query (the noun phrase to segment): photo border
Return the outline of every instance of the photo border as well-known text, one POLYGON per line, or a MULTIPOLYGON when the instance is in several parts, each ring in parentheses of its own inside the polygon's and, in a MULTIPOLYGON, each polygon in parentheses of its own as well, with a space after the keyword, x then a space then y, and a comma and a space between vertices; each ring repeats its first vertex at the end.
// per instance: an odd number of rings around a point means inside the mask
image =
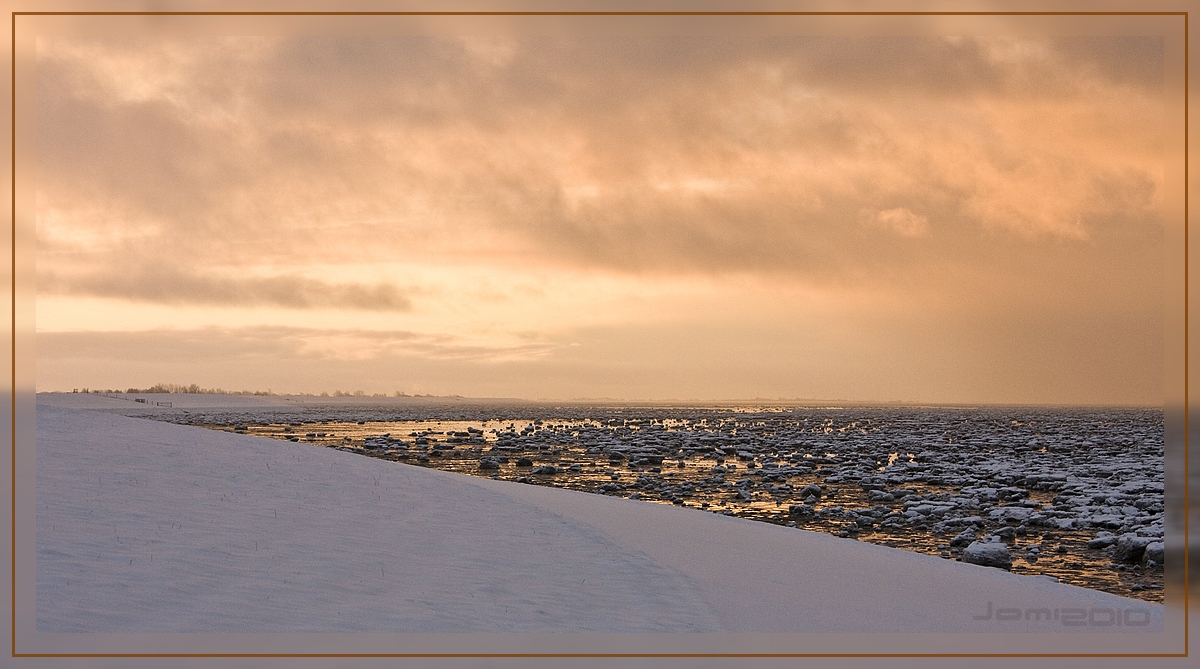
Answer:
MULTIPOLYGON (((871 653, 497 653, 42 653, 21 653, 17 651, 16 613, 17 479, 18 403, 18 304, 17 165, 17 40, 19 16, 110 16, 133 17, 156 16, 224 16, 235 17, 264 16, 408 16, 451 17, 470 16, 525 17, 545 16, 582 17, 610 16, 615 17, 732 16, 747 17, 795 16, 890 16, 894 17, 951 16, 1166 16, 1182 18, 1184 41, 1184 161, 1183 172, 1184 318, 1183 457, 1186 471, 1190 466, 1188 459, 1189 418, 1188 381, 1188 190, 1188 85, 1188 11, 1113 11, 1109 12, 1041 11, 894 11, 870 12, 788 11, 344 11, 12 11, 11 16, 11 128, 10 132, 11 172, 11 343, 12 369, 10 402, 11 454, 11 568, 11 646, 13 658, 121 657, 172 658, 225 658, 240 657, 305 658, 351 657, 376 658, 775 658, 819 657, 823 658, 936 657, 970 658, 983 657, 1012 658, 1041 657, 1186 657, 1188 653, 1188 605, 1183 605, 1184 649, 1182 653, 871 653)), ((1189 476, 1184 476, 1184 598, 1190 594, 1188 540, 1189 476)))

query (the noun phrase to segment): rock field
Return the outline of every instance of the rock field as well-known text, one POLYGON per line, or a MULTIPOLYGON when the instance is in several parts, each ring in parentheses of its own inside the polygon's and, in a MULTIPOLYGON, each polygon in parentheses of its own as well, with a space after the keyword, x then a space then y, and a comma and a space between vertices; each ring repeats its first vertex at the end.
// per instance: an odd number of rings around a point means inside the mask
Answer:
POLYGON ((384 459, 482 476, 688 506, 983 564, 1153 601, 1162 601, 1164 520, 1163 415, 1159 410, 1128 409, 807 407, 693 407, 498 404, 411 407, 312 406, 281 409, 172 411, 155 418, 344 449, 384 459))

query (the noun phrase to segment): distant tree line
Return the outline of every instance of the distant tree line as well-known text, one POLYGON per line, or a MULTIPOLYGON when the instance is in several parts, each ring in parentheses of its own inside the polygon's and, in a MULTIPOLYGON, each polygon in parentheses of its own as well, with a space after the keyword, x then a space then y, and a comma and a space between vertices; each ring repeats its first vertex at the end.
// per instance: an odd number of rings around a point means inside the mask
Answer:
MULTIPOLYGON (((229 391, 219 388, 204 388, 196 384, 187 385, 166 383, 159 383, 144 389, 129 388, 123 392, 128 394, 141 393, 145 394, 154 393, 199 394, 253 395, 258 396, 265 396, 272 395, 272 391, 229 391)), ((119 390, 105 392, 122 392, 119 390)))
MULTIPOLYGON (((123 391, 119 389, 76 389, 71 392, 106 394, 124 393, 129 394, 174 393, 179 394, 218 394, 264 396, 273 396, 277 394, 269 390, 263 391, 229 391, 219 388, 204 388, 196 384, 187 385, 166 383, 158 383, 148 388, 142 389, 131 387, 123 391)), ((323 391, 319 394, 305 393, 299 393, 298 396, 307 397, 365 397, 382 398, 388 396, 382 393, 368 394, 361 390, 347 391, 336 390, 331 393, 323 391)), ((396 390, 393 397, 421 397, 432 398, 437 396, 430 394, 416 394, 410 395, 396 390)), ((449 395, 450 398, 461 398, 461 395, 449 395)))

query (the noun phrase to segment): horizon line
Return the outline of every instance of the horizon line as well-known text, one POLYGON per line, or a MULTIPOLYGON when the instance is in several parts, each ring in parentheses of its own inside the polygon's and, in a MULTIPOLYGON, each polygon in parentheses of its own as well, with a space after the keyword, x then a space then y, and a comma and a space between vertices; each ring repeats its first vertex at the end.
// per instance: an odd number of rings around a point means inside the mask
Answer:
POLYGON ((133 392, 111 389, 86 389, 80 390, 35 390, 35 394, 153 395, 215 395, 321 399, 379 400, 439 400, 481 402, 515 402, 535 404, 560 403, 579 404, 682 405, 706 404, 826 406, 831 405, 915 407, 1034 407, 1057 408, 1165 408, 1166 403, 1043 402, 966 401, 933 401, 896 399, 886 400, 832 398, 768 398, 764 397, 742 398, 625 398, 603 397, 544 398, 470 396, 455 394, 438 395, 430 394, 373 394, 336 391, 319 393, 259 391, 231 391, 204 389, 197 393, 179 392, 152 392, 137 390, 133 392))

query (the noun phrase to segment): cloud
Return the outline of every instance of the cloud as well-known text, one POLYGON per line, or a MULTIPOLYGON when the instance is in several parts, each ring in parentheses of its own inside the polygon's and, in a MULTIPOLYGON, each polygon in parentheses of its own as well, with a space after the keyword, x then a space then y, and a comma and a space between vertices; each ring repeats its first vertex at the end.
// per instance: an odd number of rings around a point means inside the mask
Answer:
POLYGON ((46 264, 87 261, 119 266, 162 260, 196 275, 215 265, 274 264, 282 271, 302 267, 315 248, 326 264, 437 258, 448 262, 570 264, 615 272, 787 274, 809 282, 837 281, 865 266, 920 272, 930 259, 976 254, 999 233, 1032 245, 1094 239, 1105 226, 1158 226, 1162 195, 1162 40, 1158 38, 709 37, 293 38, 47 39, 38 42, 38 195, 40 243, 45 219, 56 218, 64 240, 75 229, 139 229, 99 249, 46 243, 46 264), (894 236, 926 229, 914 223, 861 226, 862 210, 919 212, 939 226, 926 249, 895 247, 894 236))
POLYGON ((386 284, 371 285, 332 283, 296 276, 248 277, 225 277, 199 274, 158 266, 141 266, 124 271, 119 267, 106 268, 105 272, 70 276, 44 271, 38 275, 38 293, 44 295, 62 295, 116 298, 163 304, 241 306, 270 306, 300 309, 321 308, 386 311, 408 311, 412 306, 410 298, 399 288, 386 284))
MULTIPOLYGON (((1163 296, 1164 48, 1160 37, 463 37, 297 38, 39 38, 37 56, 36 213, 40 294, 115 298, 143 304, 288 307, 290 324, 314 324, 312 329, 211 329, 166 333, 50 333, 38 341, 67 379, 91 357, 128 356, 109 370, 132 366, 147 349, 161 362, 195 355, 228 360, 233 379, 246 361, 262 362, 264 378, 333 373, 337 362, 362 375, 386 358, 397 376, 422 359, 432 384, 454 368, 460 393, 488 374, 497 388, 555 387, 576 395, 574 368, 550 363, 573 351, 582 369, 607 369, 691 333, 703 340, 656 377, 663 397, 691 392, 669 379, 707 376, 716 398, 723 376, 699 373, 696 360, 721 357, 724 343, 772 341, 783 330, 803 339, 817 322, 850 324, 811 348, 746 346, 738 364, 779 373, 779 395, 816 360, 843 359, 865 379, 855 392, 867 397, 880 365, 893 363, 896 393, 919 371, 933 389, 955 368, 951 353, 979 349, 960 369, 991 369, 997 388, 971 397, 1043 399, 1002 389, 1053 380, 1035 366, 1078 381, 1086 366, 1111 355, 1113 375, 1093 377, 1097 395, 1073 381, 1054 397, 1106 397, 1099 387, 1140 369, 1139 396, 1157 393, 1147 380, 1162 373, 1147 342, 1162 341, 1162 318, 1144 311, 1163 296), (572 322, 593 322, 588 310, 630 333, 620 348, 571 334, 572 322), (1054 320, 1076 318, 1114 328, 1075 363, 1062 364, 1082 330, 1054 320), (356 310, 342 319, 373 330, 327 330, 320 309, 356 310), (522 361, 532 381, 496 372, 506 360, 522 361), (1028 351, 1056 351, 1022 367, 1007 361, 1028 351), (947 334, 936 346, 922 344, 924 329, 947 334), (733 335, 712 334, 731 319, 744 329, 733 335), (910 355, 886 341, 926 345, 910 355), (810 313, 813 304, 834 304, 836 313, 810 313), (1001 331, 1012 346, 979 336, 1001 331)), ((148 309, 142 324, 168 322, 186 310, 148 309)), ((606 372, 595 377, 614 387, 637 380, 606 372)), ((831 368, 822 382, 833 389, 846 374, 831 368)), ((165 379, 149 374, 126 383, 142 386, 165 379)), ((234 387, 222 380, 192 377, 187 381, 234 387)), ((189 308, 193 324, 210 313, 189 308)))
POLYGON ((783 318, 767 325, 729 317, 706 323, 644 323, 576 329, 553 341, 516 337, 490 342, 403 330, 380 331, 276 327, 161 329, 131 332, 40 332, 37 336, 38 385, 44 389, 145 387, 163 381, 238 389, 316 392, 343 389, 536 398, 617 397, 646 399, 790 397, 890 400, 899 398, 930 402, 1030 402, 1161 403, 1164 337, 1142 324, 1162 320, 1161 310, 1147 299, 1131 313, 1049 313, 1023 304, 1000 313, 964 312, 953 304, 937 308, 907 303, 896 309, 904 327, 896 327, 896 314, 878 312, 783 318))
POLYGON ((928 235, 929 231, 928 218, 922 215, 916 214, 906 208, 900 207, 878 212, 875 218, 876 223, 880 226, 904 237, 918 237, 928 235))
POLYGON ((382 330, 310 328, 280 326, 212 327, 184 329, 159 328, 132 332, 44 332, 38 334, 38 355, 49 360, 103 359, 108 360, 176 359, 183 350, 189 360, 216 360, 285 359, 294 360, 364 361, 412 357, 429 360, 493 363, 536 360, 561 347, 553 342, 514 335, 486 341, 456 335, 432 334, 401 330, 382 330))

